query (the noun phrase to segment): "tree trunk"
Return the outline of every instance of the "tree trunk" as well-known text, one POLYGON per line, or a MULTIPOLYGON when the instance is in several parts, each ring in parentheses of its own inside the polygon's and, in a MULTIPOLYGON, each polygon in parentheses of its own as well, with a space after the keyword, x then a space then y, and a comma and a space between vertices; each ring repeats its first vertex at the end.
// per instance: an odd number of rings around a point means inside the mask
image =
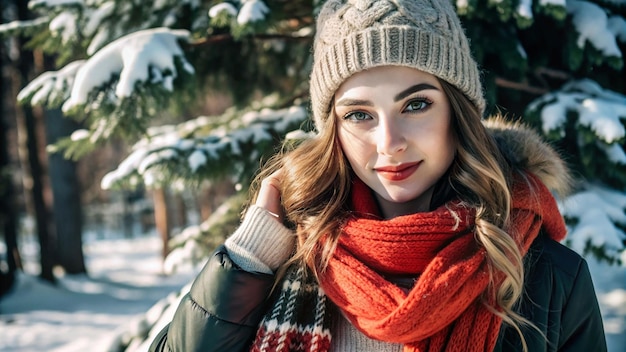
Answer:
POLYGON ((172 217, 175 218, 173 226, 180 229, 187 227, 187 211, 185 202, 182 193, 178 192, 174 194, 173 193, 171 202, 175 207, 175 211, 172 217))
MULTIPOLYGON (((72 274, 86 273, 86 269, 82 247, 82 235, 83 223, 82 204, 80 194, 80 183, 77 176, 76 167, 76 162, 67 159, 60 153, 48 153, 49 175, 53 197, 53 213, 56 232, 56 244, 57 264, 61 265, 67 273, 72 274)), ((77 127, 77 123, 73 120, 64 117, 60 109, 46 110, 46 130, 48 143, 53 144, 59 139, 70 135, 77 127)))
POLYGON ((170 213, 167 206, 168 203, 167 198, 167 191, 163 188, 153 189, 154 209, 154 213, 156 228, 160 235, 163 243, 162 252, 163 261, 169 253, 169 248, 168 243, 170 236, 171 227, 170 218, 170 213))
MULTIPOLYGON (((44 186, 44 171, 39 156, 39 145, 36 130, 36 118, 33 110, 28 106, 21 109, 16 109, 18 138, 21 163, 24 171, 24 189, 31 201, 35 219, 36 229, 40 246, 40 264, 41 268, 40 277, 51 282, 56 282, 53 274, 54 256, 53 242, 51 238, 49 213, 43 196, 44 186)), ((19 51, 19 57, 15 60, 17 68, 13 70, 13 96, 17 96, 17 92, 28 82, 33 66, 33 54, 26 50, 19 39, 14 39, 19 42, 16 46, 19 51)), ((27 2, 17 0, 16 4, 19 20, 29 20, 29 11, 27 2)))
MULTIPOLYGON (((11 168, 7 136, 8 132, 8 127, 6 121, 2 118, 7 115, 2 115, 0 118, 0 231, 2 231, 6 246, 6 260, 9 273, 13 273, 18 269, 22 269, 21 261, 17 244, 17 217, 15 197, 15 191, 11 175, 10 168, 11 168)), ((0 96, 0 110, 5 110, 2 102, 6 96, 3 92, 0 96)))
MULTIPOLYGON (((4 120, 0 117, 0 234, 4 237, 6 248, 6 271, 0 268, 0 297, 14 285, 15 274, 18 269, 22 269, 20 256, 17 244, 17 224, 16 220, 17 216, 15 209, 15 195, 13 183, 10 171, 10 161, 9 157, 7 135, 8 129, 4 120)), ((3 102, 5 97, 4 91, 0 96, 0 111, 4 110, 3 102)))
MULTIPOLYGON (((14 116, 9 112, 10 107, 5 103, 9 97, 6 86, 0 84, 0 233, 4 239, 6 247, 6 263, 7 273, 0 269, 0 295, 8 290, 13 283, 14 275, 17 270, 22 268, 21 260, 17 243, 17 216, 15 196, 15 189, 11 175, 11 160, 10 156, 8 135, 9 131, 9 125, 7 121, 8 116, 14 116)), ((5 55, 4 45, 0 45, 0 79, 4 82, 8 82, 8 77, 4 76, 6 62, 5 55)), ((4 7, 0 2, 0 14, 4 12, 4 7)))
POLYGON ((23 182, 25 191, 30 199, 34 213, 37 234, 40 246, 40 260, 41 270, 40 277, 51 282, 56 282, 52 271, 54 263, 54 248, 49 225, 50 217, 43 196, 43 170, 38 153, 38 142, 35 131, 35 117, 32 109, 26 107, 22 109, 22 114, 18 118, 18 136, 20 147, 20 156, 22 160, 22 166, 25 172, 23 182))

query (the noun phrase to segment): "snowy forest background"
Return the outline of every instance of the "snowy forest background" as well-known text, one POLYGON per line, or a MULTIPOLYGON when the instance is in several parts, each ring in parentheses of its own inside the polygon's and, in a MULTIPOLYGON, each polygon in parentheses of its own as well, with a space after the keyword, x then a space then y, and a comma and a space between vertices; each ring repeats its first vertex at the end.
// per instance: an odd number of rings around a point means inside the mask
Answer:
MULTIPOLYGON (((66 275, 89 275, 84 252, 85 234, 109 226, 129 236, 154 230, 162 240, 162 273, 171 275, 184 266, 200 267, 210 252, 237 226, 250 181, 261 162, 279 148, 283 140, 305 138, 312 130, 308 108, 308 75, 311 62, 310 48, 315 31, 314 14, 322 1, 278 0, 207 1, 203 0, 0 0, 0 66, 2 75, 0 105, 0 235, 4 241, 0 256, 0 296, 24 267, 21 252, 26 235, 37 239, 39 279, 53 284, 66 275)), ((483 73, 490 113, 501 111, 510 119, 520 119, 537 129, 563 153, 577 181, 575 193, 558 201, 570 229, 566 244, 586 257, 614 267, 624 267, 626 240, 626 31, 626 0, 455 0, 455 4, 483 73)), ((162 323, 169 304, 160 303, 142 332, 116 341, 118 350, 132 350, 162 323)))

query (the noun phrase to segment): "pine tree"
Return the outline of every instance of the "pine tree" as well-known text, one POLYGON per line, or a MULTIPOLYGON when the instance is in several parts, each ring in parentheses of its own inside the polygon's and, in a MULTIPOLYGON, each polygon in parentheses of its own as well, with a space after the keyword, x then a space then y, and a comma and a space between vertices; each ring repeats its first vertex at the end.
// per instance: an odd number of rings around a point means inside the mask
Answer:
MULTIPOLYGON (((42 74, 23 90, 19 98, 24 103, 61 107, 67 115, 86 126, 55 146, 71 157, 78 157, 116 136, 123 136, 135 143, 127 158, 101 182, 106 189, 142 183, 152 188, 175 183, 194 187, 205 181, 230 178, 241 186, 240 192, 216 216, 228 213, 231 227, 249 183, 261 160, 274 152, 284 138, 304 138, 313 129, 308 119, 308 72, 311 62, 310 48, 315 30, 314 16, 320 1, 254 0, 208 1, 195 0, 129 1, 101 0, 51 1, 39 0, 29 2, 42 16, 35 21, 4 26, 0 31, 9 35, 29 29, 39 31, 31 44, 57 56, 59 70, 42 74), (233 105, 222 114, 206 116, 201 101, 214 92, 228 95, 233 105)), ((511 119, 521 119, 545 135, 564 155, 578 180, 574 195, 559 201, 570 231, 567 243, 579 252, 618 264, 623 256, 626 239, 626 82, 623 56, 626 51, 626 3, 614 0, 455 0, 455 4, 471 42, 473 52, 483 72, 490 113, 502 111, 511 119)), ((228 225, 214 217, 201 225, 190 227, 173 241, 179 244, 193 240, 206 249, 209 236, 223 236, 228 225)), ((206 252, 202 250, 194 259, 201 261, 206 252)))
POLYGON ((478 59, 487 72, 487 92, 494 110, 501 109, 518 116, 541 132, 562 152, 577 178, 576 193, 559 203, 570 230, 566 243, 579 252, 613 263, 621 263, 626 242, 626 95, 625 73, 623 55, 626 45, 626 3, 619 1, 562 1, 457 1, 457 7, 464 20, 478 59))

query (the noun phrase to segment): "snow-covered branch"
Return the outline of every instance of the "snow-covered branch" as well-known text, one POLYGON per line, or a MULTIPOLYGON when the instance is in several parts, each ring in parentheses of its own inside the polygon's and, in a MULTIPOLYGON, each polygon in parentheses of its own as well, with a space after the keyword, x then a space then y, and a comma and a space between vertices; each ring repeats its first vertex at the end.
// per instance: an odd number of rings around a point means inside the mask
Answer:
POLYGON ((561 202, 561 210, 568 224, 569 234, 566 243, 581 254, 591 254, 602 260, 612 262, 620 262, 620 257, 626 249, 626 162, 626 96, 603 88, 592 80, 584 79, 566 83, 560 90, 545 95, 534 101, 528 108, 528 118, 535 118, 535 123, 548 138, 559 145, 559 150, 567 150, 567 162, 572 166, 580 180, 577 192, 561 202))
MULTIPOLYGON (((107 139, 118 131, 122 134, 142 133, 149 119, 160 112, 170 98, 176 94, 174 85, 178 81, 180 87, 191 80, 180 78, 193 76, 195 70, 187 60, 179 42, 189 40, 189 32, 185 30, 174 30, 167 28, 155 28, 136 32, 123 37, 107 45, 90 58, 73 62, 58 71, 43 73, 21 91, 18 98, 21 102, 36 104, 44 103, 50 107, 62 106, 63 111, 88 123, 89 139, 81 139, 94 145, 107 139)), ((67 154, 73 156, 80 156, 78 150, 88 151, 88 146, 84 145, 67 154)), ((62 143, 62 148, 70 149, 72 144, 62 143)))
POLYGON ((275 145, 288 133, 299 128, 307 117, 305 108, 301 106, 278 110, 266 109, 259 111, 251 111, 216 128, 210 128, 216 121, 207 117, 201 117, 178 126, 161 127, 148 138, 143 139, 136 144, 132 153, 121 163, 117 169, 107 174, 101 182, 103 188, 108 189, 117 184, 124 182, 136 183, 142 181, 149 186, 172 180, 199 181, 220 175, 229 174, 237 178, 257 167, 261 157, 268 152, 272 151, 275 145), (211 131, 205 135, 199 135, 198 131, 205 133, 207 128, 211 131))
MULTIPOLYGON (((515 18, 517 26, 521 28, 525 28, 529 26, 533 23, 536 14, 543 13, 548 15, 556 19, 561 20, 566 16, 566 0, 542 0, 538 1, 526 0, 515 1, 505 0, 490 0, 487 4, 491 7, 496 7, 502 21, 507 21, 510 17, 515 18)), ((455 2, 459 15, 466 15, 482 9, 474 2, 467 0, 456 0, 455 2)))
POLYGON ((583 49, 587 40, 598 50, 602 52, 605 56, 622 58, 622 54, 617 43, 618 40, 624 41, 626 38, 626 25, 623 17, 616 15, 609 17, 605 11, 599 6, 587 1, 567 0, 567 11, 572 17, 573 23, 579 35, 577 45, 583 49))
POLYGON ((63 105, 63 109, 66 113, 79 106, 89 104, 88 96, 101 87, 117 79, 113 95, 108 97, 113 101, 131 96, 138 83, 160 84, 167 90, 172 91, 173 81, 178 75, 174 59, 178 57, 182 61, 184 70, 191 74, 195 73, 194 69, 187 61, 178 43, 181 40, 186 42, 189 38, 189 32, 185 30, 173 30, 166 28, 156 28, 137 32, 121 38, 111 43, 99 51, 85 62, 78 70, 69 98, 63 105))
POLYGON ((623 229, 626 228, 626 193, 595 185, 588 185, 585 189, 567 198, 559 204, 561 210, 568 223, 569 233, 565 243, 570 247, 581 254, 591 253, 611 262, 619 262, 620 256, 626 245, 626 234, 623 229))
POLYGON ((48 19, 40 17, 32 20, 18 21, 14 21, 6 23, 0 24, 0 37, 11 36, 17 35, 21 33, 25 33, 44 27, 48 23, 48 19))
MULTIPOLYGON (((81 60, 70 63, 60 70, 45 72, 35 79, 20 92, 18 99, 33 105, 44 103, 58 103, 60 98, 64 100, 63 110, 67 112, 90 103, 89 97, 95 95, 107 85, 113 86, 113 94, 108 94, 107 99, 116 106, 120 100, 132 96, 139 84, 161 85, 167 91, 173 91, 173 82, 178 76, 178 71, 174 60, 178 58, 182 63, 182 68, 189 74, 194 74, 194 68, 188 63, 178 42, 189 40, 189 32, 184 30, 173 30, 166 28, 156 28, 137 32, 121 38, 111 43, 87 60, 81 60)), ((97 109, 98 105, 90 107, 97 109)))
POLYGON ((28 102, 32 105, 38 105, 40 104, 52 107, 61 105, 63 101, 67 100, 70 96, 70 89, 73 85, 76 73, 85 62, 85 60, 78 60, 67 65, 58 71, 48 71, 43 73, 32 81, 25 87, 21 90, 17 97, 18 101, 23 102, 28 102))
MULTIPOLYGON (((594 81, 587 79, 570 82, 563 86, 561 90, 547 94, 534 101, 527 109, 532 112, 539 112, 541 119, 541 127, 545 135, 557 134, 561 137, 565 136, 568 119, 568 113, 574 113, 579 124, 586 127, 596 135, 598 140, 607 145, 623 144, 626 136, 626 97, 618 93, 604 89, 594 81)), ((626 161, 626 154, 618 158, 626 161)), ((611 153, 620 153, 615 150, 611 153)))

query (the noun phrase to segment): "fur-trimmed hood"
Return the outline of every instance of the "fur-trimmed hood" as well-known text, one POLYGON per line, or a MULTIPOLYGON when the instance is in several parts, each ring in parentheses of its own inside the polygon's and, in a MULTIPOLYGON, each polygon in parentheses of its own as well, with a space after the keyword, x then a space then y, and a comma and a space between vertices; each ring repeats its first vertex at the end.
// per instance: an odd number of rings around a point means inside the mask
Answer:
POLYGON ((509 162, 513 170, 522 171, 528 171, 539 177, 548 188, 561 196, 567 195, 572 185, 572 179, 566 163, 553 147, 549 144, 534 130, 520 122, 507 121, 502 116, 487 118, 483 123, 494 138, 505 159, 509 162))

